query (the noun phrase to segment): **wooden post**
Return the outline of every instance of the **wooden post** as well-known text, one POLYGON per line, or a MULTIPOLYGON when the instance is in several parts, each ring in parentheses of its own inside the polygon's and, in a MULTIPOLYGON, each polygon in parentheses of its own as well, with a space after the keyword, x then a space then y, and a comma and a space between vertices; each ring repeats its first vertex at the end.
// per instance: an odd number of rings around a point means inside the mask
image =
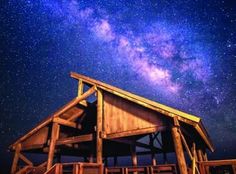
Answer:
POLYGON ((13 161, 11 169, 11 174, 15 174, 17 169, 17 165, 19 160, 19 157, 21 149, 21 144, 17 144, 16 147, 13 161))
POLYGON ((199 162, 202 162, 203 160, 202 154, 202 150, 200 149, 198 149, 197 152, 199 162))
POLYGON ((154 140, 152 136, 152 133, 151 135, 150 133, 149 138, 151 149, 151 153, 152 165, 155 166, 156 166, 156 162, 154 148, 153 149, 154 145, 154 140))
POLYGON ((232 165, 233 170, 233 174, 236 174, 236 165, 232 165))
MULTIPOLYGON (((203 161, 208 161, 208 159, 207 155, 206 150, 204 150, 203 155, 203 161)), ((205 168, 206 174, 209 174, 209 166, 205 166, 205 168)))
POLYGON ((101 135, 102 133, 102 129, 103 123, 102 125, 103 119, 103 94, 101 90, 99 88, 97 91, 97 120, 96 133, 97 131, 96 138, 96 162, 100 164, 102 164, 102 159, 103 147, 103 143, 101 135))
POLYGON ((192 174, 196 174, 196 160, 195 147, 195 143, 193 143, 192 150, 192 174))
POLYGON ((83 81, 81 80, 79 80, 78 85, 78 97, 82 95, 83 93, 83 86, 84 88, 83 81))
POLYGON ((47 170, 48 170, 52 167, 54 154, 55 146, 57 138, 58 140, 59 135, 60 127, 58 123, 54 122, 52 127, 52 131, 51 136, 49 148, 48 158, 47 165, 47 170))
POLYGON ((179 168, 180 172, 180 174, 187 174, 187 167, 185 158, 183 149, 181 139, 179 131, 178 133, 179 125, 177 118, 174 118, 174 124, 172 128, 171 129, 173 139, 176 155, 179 168))
POLYGON ((205 151, 203 154, 203 159, 204 161, 208 161, 207 153, 205 151))
POLYGON ((131 154, 132 164, 133 166, 137 166, 137 159, 136 148, 135 144, 131 144, 130 148, 131 150, 131 154))

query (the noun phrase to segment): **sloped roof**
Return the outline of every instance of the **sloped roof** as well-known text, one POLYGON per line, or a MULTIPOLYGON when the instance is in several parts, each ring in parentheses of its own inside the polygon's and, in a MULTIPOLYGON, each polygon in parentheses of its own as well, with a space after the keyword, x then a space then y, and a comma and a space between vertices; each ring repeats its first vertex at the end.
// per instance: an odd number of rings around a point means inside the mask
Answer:
POLYGON ((194 128, 199 134, 206 144, 211 151, 214 151, 213 143, 212 143, 210 138, 201 120, 202 119, 198 117, 181 111, 165 105, 159 103, 140 96, 131 93, 121 89, 108 84, 102 82, 74 72, 71 72, 71 77, 77 79, 77 80, 81 80, 85 83, 89 84, 90 85, 95 85, 96 87, 113 94, 143 106, 145 107, 161 113, 164 115, 174 118, 175 117, 180 121, 190 125, 194 127, 194 128))
MULTIPOLYGON (((207 146, 211 151, 214 151, 214 148, 209 136, 200 118, 196 116, 186 113, 165 105, 159 103, 140 96, 131 93, 113 86, 88 77, 83 75, 78 74, 74 72, 71 72, 71 77, 80 80, 89 85, 96 86, 96 88, 99 88, 105 91, 130 101, 142 106, 158 112, 171 118, 176 118, 181 122, 183 122, 193 127, 198 133, 207 146)), ((13 143, 9 148, 14 150, 14 146, 18 143, 23 141, 32 135, 40 129, 44 127, 53 121, 55 113, 54 113, 40 123, 26 134, 13 143)), ((68 110, 61 115, 62 118, 67 117, 68 113, 68 112, 72 112, 73 109, 76 109, 76 107, 73 107, 69 110, 68 110)), ((68 103, 59 109, 56 113, 60 112, 63 108, 67 106, 70 102, 68 103)), ((74 98, 73 100, 71 102, 73 102, 74 98)))
MULTIPOLYGON (((54 121, 52 120, 56 117, 54 116, 61 111, 66 107, 72 102, 76 99, 74 99, 72 100, 63 106, 59 108, 56 112, 50 115, 38 124, 32 129, 26 133, 26 134, 19 138, 12 144, 9 147, 10 150, 14 149, 16 144, 22 142, 28 138, 33 135, 38 131, 48 125, 54 121)), ((77 113, 82 114, 82 109, 77 108, 78 105, 67 110, 62 114, 58 117, 65 119, 69 116, 67 115, 71 115, 77 112, 77 113)), ((80 103, 81 106, 89 104, 90 103, 80 103)))

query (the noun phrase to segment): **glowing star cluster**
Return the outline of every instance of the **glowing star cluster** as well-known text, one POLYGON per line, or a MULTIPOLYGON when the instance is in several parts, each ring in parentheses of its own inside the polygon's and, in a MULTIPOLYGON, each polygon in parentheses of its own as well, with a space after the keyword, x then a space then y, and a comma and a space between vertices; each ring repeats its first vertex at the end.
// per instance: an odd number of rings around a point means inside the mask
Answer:
POLYGON ((116 61, 116 57, 123 60, 121 62, 129 65, 131 69, 139 76, 146 80, 154 86, 156 86, 167 93, 173 93, 178 94, 185 85, 185 78, 191 78, 192 81, 204 83, 208 80, 211 74, 211 70, 210 65, 205 62, 210 57, 204 57, 204 52, 198 51, 192 43, 189 31, 184 32, 176 27, 170 28, 169 29, 161 23, 157 21, 150 26, 144 26, 146 29, 141 32, 135 32, 127 27, 125 32, 120 32, 118 27, 114 24, 111 24, 110 20, 111 16, 107 15, 99 14, 99 10, 94 9, 89 7, 82 9, 76 1, 73 1, 68 5, 67 12, 73 19, 73 21, 82 25, 87 26, 87 28, 94 36, 94 40, 103 43, 107 43, 107 46, 111 48, 116 56, 112 57, 116 61), (191 44, 187 44, 188 41, 191 44))

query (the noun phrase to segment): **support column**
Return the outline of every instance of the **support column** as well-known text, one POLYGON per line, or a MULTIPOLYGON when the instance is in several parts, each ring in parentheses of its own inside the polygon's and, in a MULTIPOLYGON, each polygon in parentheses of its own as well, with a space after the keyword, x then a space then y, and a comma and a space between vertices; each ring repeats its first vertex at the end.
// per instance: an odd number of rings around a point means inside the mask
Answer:
POLYGON ((101 135, 102 134, 102 130, 103 114, 103 94, 101 90, 99 88, 97 91, 97 123, 96 132, 97 130, 96 139, 96 162, 100 164, 102 164, 102 159, 103 147, 103 143, 101 135))
POLYGON ((83 94, 84 84, 83 86, 83 81, 81 80, 79 80, 78 85, 78 97, 79 97, 83 94))
POLYGON ((198 158, 200 163, 201 162, 203 161, 202 153, 202 150, 200 149, 198 149, 197 152, 198 158))
POLYGON ((173 139, 176 155, 179 168, 180 172, 180 174, 187 174, 187 167, 185 158, 183 149, 180 135, 178 131, 179 127, 179 126, 177 118, 174 118, 174 123, 175 123, 171 129, 173 139))
POLYGON ((21 144, 17 144, 19 145, 16 145, 16 147, 13 161, 11 169, 11 174, 15 174, 17 169, 17 166, 19 159, 21 148, 21 144))
MULTIPOLYGON (((203 153, 203 161, 208 161, 207 153, 206 152, 206 148, 203 153)), ((209 174, 209 166, 205 166, 205 168, 206 174, 209 174)))
POLYGON ((133 144, 130 146, 131 150, 131 156, 132 164, 133 166, 137 166, 137 162, 138 164, 137 159, 136 148, 135 144, 133 144))
POLYGON ((60 127, 58 123, 54 122, 52 127, 52 131, 51 136, 49 148, 48 158, 47 165, 47 170, 48 170, 52 167, 54 154, 56 141, 58 139, 59 135, 60 127))
POLYGON ((208 161, 207 153, 205 151, 203 154, 203 161, 208 161))
POLYGON ((154 140, 152 136, 152 134, 149 135, 150 143, 149 143, 151 147, 151 153, 152 165, 155 166, 156 166, 156 161, 154 149, 154 140))
POLYGON ((192 148, 192 173, 195 174, 196 174, 196 160, 197 162, 196 155, 196 147, 195 143, 193 143, 192 148))

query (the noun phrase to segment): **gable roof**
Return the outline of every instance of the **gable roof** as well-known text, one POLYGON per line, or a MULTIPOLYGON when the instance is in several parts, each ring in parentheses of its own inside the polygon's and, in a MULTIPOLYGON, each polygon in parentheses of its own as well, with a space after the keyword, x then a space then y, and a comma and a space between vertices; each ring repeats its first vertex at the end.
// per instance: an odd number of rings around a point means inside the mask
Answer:
POLYGON ((71 72, 71 77, 77 79, 77 80, 81 80, 85 83, 91 85, 95 85, 96 87, 120 97, 145 107, 163 114, 164 115, 174 118, 175 117, 180 121, 190 125, 194 127, 194 128, 199 134, 206 144, 209 149, 213 152, 214 151, 214 147, 212 142, 203 124, 202 123, 201 118, 181 111, 165 105, 159 103, 140 96, 134 94, 129 92, 113 86, 94 79, 88 77, 74 72, 71 72))

